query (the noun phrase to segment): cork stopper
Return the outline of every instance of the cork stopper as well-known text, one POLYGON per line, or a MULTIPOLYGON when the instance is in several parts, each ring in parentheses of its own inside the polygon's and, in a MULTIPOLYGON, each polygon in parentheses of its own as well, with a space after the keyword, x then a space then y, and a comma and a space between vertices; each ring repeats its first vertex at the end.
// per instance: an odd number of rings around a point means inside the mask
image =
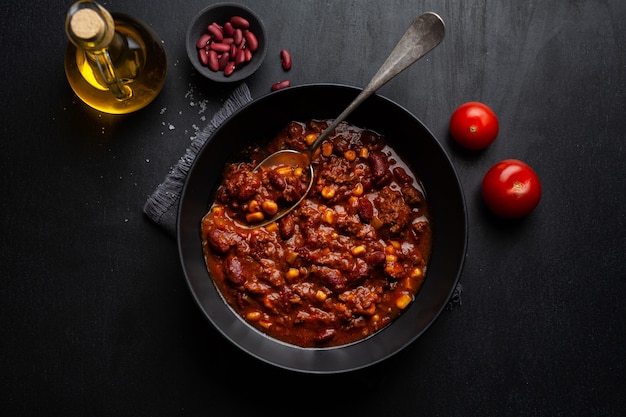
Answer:
POLYGON ((77 11, 70 19, 70 29, 76 37, 89 41, 95 40, 103 35, 106 29, 105 22, 95 10, 85 8, 77 11))
POLYGON ((91 51, 97 51, 106 48, 111 42, 113 38, 115 29, 115 24, 113 18, 109 12, 101 6, 95 2, 90 0, 81 0, 73 4, 67 15, 65 25, 67 34, 70 41, 80 48, 91 51))

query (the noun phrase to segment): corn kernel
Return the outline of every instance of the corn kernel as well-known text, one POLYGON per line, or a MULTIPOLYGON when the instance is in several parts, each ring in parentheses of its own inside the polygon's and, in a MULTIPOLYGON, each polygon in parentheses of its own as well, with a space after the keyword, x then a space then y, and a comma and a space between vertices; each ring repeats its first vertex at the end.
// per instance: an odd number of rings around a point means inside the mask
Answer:
POLYGON ((322 190, 321 193, 322 197, 326 199, 330 199, 334 197, 336 192, 336 191, 333 187, 329 186, 325 186, 322 190))
POLYGON ((299 167, 296 167, 293 172, 294 176, 299 177, 301 177, 303 174, 303 168, 299 167))
POLYGON ((297 252, 293 251, 288 251, 285 257, 286 262, 290 264, 294 263, 298 256, 297 252))
POLYGON ((387 245, 385 248, 385 253, 388 254, 394 254, 396 253, 395 249, 393 245, 387 245))
POLYGON ((318 147, 313 154, 312 158, 314 159, 318 157, 320 155, 321 151, 320 147, 319 149, 318 147))
POLYGON ((272 325, 272 323, 264 320, 259 321, 259 323, 263 328, 269 329, 272 325))
POLYGON ((259 212, 249 213, 246 215, 246 219, 248 223, 255 223, 264 220, 264 215, 262 212, 258 211, 259 212))
POLYGON ((278 207, 277 203, 272 200, 264 200, 262 204, 262 208, 265 213, 269 215, 273 215, 277 213, 278 209, 278 207))
POLYGON ((260 319, 261 317, 261 312, 257 311, 251 311, 246 314, 246 319, 250 321, 256 321, 260 319))
POLYGON ((404 309, 409 305, 412 300, 411 296, 407 294, 401 294, 396 301, 396 306, 400 309, 404 309))
POLYGON ((383 226, 383 222, 376 216, 374 216, 370 222, 371 226, 375 229, 377 230, 381 228, 383 226))
POLYGON ((258 202, 259 201, 253 200, 249 203, 248 207, 248 211, 252 213, 255 212, 257 212, 261 210, 261 208, 258 202))
POLYGON ((369 150, 365 147, 362 147, 359 152, 359 156, 362 158, 368 158, 369 154, 369 150))
POLYGON ((299 275, 299 270, 296 268, 290 268, 285 275, 285 276, 287 279, 292 280, 298 277, 299 275))
POLYGON ((355 196, 360 196, 363 194, 364 190, 363 186, 360 182, 356 184, 354 190, 353 188, 352 194, 355 196))
POLYGON ((380 315, 378 314, 374 314, 371 318, 371 319, 373 322, 377 322, 380 321, 380 315))
POLYGON ((344 158, 350 162, 354 161, 356 158, 356 152, 353 150, 346 150, 348 151, 344 152, 344 158))
POLYGON ((396 250, 401 249, 401 243, 399 241, 393 240, 389 242, 396 250))
POLYGON ((352 255, 357 256, 359 256, 367 252, 365 246, 361 245, 360 245, 352 248, 351 251, 352 255))
POLYGON ((305 135, 305 143, 309 146, 313 144, 317 138, 318 137, 317 134, 313 133, 312 133, 305 135))
POLYGON ((224 208, 221 206, 214 206, 211 211, 213 215, 222 215, 224 211, 224 208))
POLYGON ((417 267, 416 267, 411 271, 409 276, 412 278, 420 278, 423 276, 423 272, 421 268, 417 267))
POLYGON ((293 171, 293 168, 289 166, 282 166, 275 169, 275 172, 280 175, 283 176, 291 175, 293 171))
POLYGON ((327 209, 323 212, 322 217, 322 221, 327 224, 331 225, 334 223, 335 219, 335 215, 332 209, 327 209))
POLYGON ((388 262, 397 262, 397 256, 393 254, 388 254, 385 256, 385 260, 388 262))
POLYGON ((318 290, 315 296, 317 300, 321 301, 325 301, 327 297, 326 293, 320 290, 318 290))
POLYGON ((327 157, 331 156, 333 151, 333 146, 332 144, 328 142, 324 142, 321 147, 322 151, 322 156, 327 157))
POLYGON ((265 226, 266 231, 270 232, 274 232, 278 231, 278 224, 275 222, 271 223, 269 223, 269 224, 265 226))

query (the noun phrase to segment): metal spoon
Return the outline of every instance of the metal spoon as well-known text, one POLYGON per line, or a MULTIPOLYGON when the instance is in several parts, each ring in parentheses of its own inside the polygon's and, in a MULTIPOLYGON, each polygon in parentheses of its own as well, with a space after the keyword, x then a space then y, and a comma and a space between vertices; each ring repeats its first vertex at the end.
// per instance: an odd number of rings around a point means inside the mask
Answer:
POLYGON ((280 219, 291 211, 305 198, 312 186, 314 178, 313 168, 311 162, 314 153, 330 133, 357 107, 383 85, 400 73, 437 46, 443 40, 445 33, 445 25, 442 19, 435 13, 429 12, 416 17, 381 67, 362 91, 336 119, 324 130, 310 147, 304 152, 292 150, 282 150, 272 153, 255 167, 255 171, 262 167, 291 166, 310 170, 310 178, 307 192, 295 203, 282 209, 270 218, 258 223, 244 225, 249 228, 260 227, 280 219))

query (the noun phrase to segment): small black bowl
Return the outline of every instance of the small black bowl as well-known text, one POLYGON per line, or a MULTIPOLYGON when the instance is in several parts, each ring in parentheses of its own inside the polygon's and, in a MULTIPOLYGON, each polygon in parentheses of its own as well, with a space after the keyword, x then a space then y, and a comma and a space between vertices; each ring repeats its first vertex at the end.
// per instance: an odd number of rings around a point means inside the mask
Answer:
POLYGON ((187 29, 186 34, 186 48, 187 54, 192 64, 197 71, 205 77, 216 82, 234 82, 243 80, 255 72, 261 65, 265 58, 267 50, 267 37, 265 28, 263 23, 256 13, 247 7, 234 3, 218 3, 209 6, 200 11, 192 20, 187 29), (207 28, 211 23, 215 22, 221 25, 230 20, 231 16, 239 16, 244 18, 249 21, 250 25, 249 29, 256 37, 258 41, 258 49, 253 53, 251 61, 239 67, 230 75, 226 77, 222 71, 213 71, 201 63, 196 45, 200 37, 207 32, 207 28))
POLYGON ((467 217, 464 195, 456 172, 444 148, 428 129, 412 114, 394 102, 375 94, 358 107, 346 120, 352 124, 384 134, 390 144, 422 181, 430 206, 433 224, 433 248, 424 283, 413 302, 395 321, 371 336, 356 343, 328 348, 304 348, 284 343, 262 333, 244 321, 224 300, 209 275, 203 253, 200 230, 201 220, 208 210, 216 189, 220 182, 225 163, 250 143, 262 143, 273 137, 290 121, 306 121, 310 119, 328 119, 336 117, 362 90, 354 87, 330 84, 312 84, 288 88, 268 94, 250 103, 235 113, 217 129, 197 155, 190 170, 184 187, 178 212, 177 239, 180 258, 189 287, 200 308, 213 325, 236 346, 256 358, 279 367, 300 372, 325 374, 345 372, 366 367, 388 358, 413 342, 430 327, 447 305, 456 287, 465 258, 467 242, 467 217))

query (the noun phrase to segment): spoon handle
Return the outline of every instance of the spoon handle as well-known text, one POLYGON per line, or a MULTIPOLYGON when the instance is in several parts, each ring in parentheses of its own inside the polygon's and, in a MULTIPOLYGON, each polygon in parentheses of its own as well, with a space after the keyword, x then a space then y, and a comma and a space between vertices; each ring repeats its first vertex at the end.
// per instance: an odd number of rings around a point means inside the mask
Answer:
POLYGON ((415 18, 414 20, 385 61, 367 85, 361 92, 350 104, 319 136, 309 149, 310 156, 312 155, 325 138, 356 108, 371 95, 390 80, 400 73, 437 46, 443 39, 445 35, 445 25, 441 17, 434 13, 428 12, 415 18))

